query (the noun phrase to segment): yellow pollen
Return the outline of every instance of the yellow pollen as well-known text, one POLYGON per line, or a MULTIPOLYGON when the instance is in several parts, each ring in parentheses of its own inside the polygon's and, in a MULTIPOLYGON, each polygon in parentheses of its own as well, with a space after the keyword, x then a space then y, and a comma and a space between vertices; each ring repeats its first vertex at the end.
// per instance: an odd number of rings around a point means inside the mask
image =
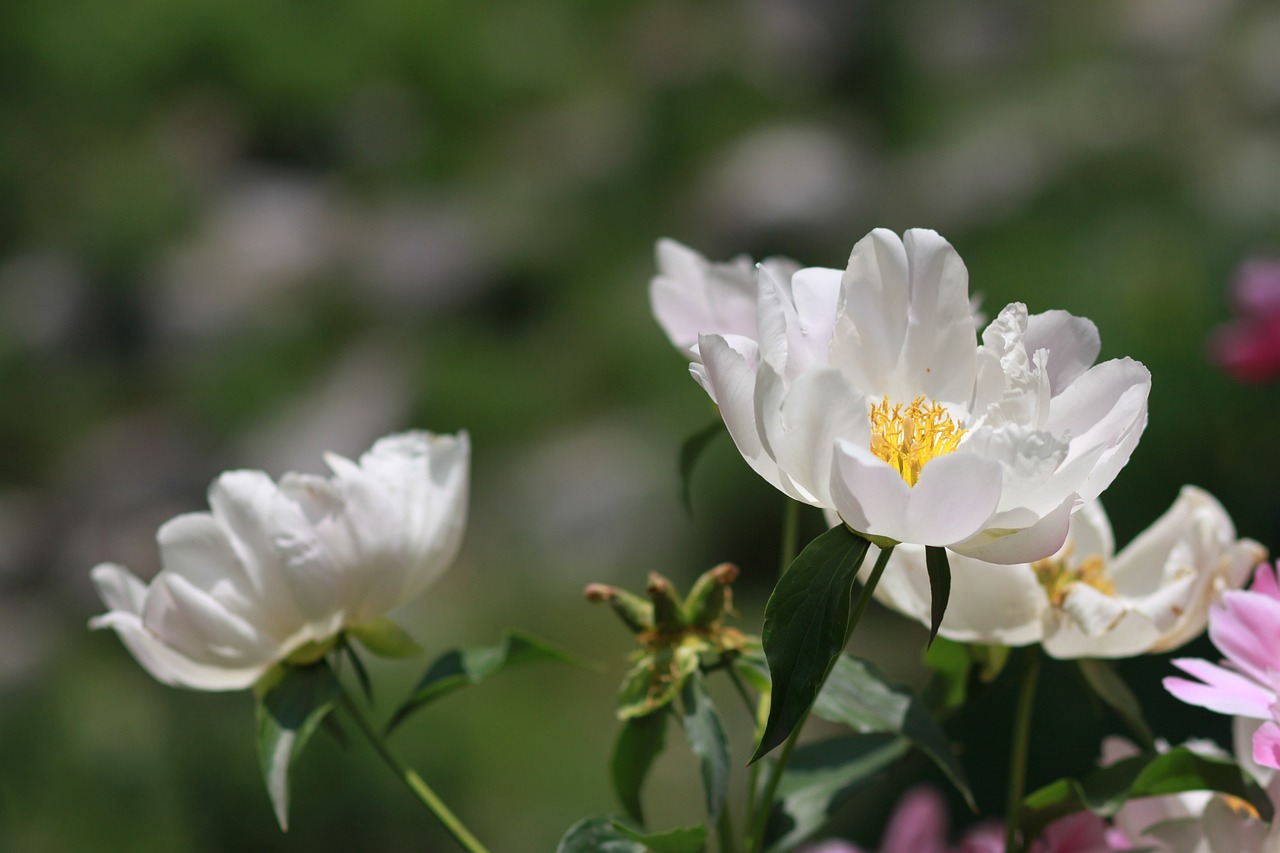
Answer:
POLYGON ((1226 805, 1234 812, 1238 815, 1250 817, 1256 820, 1261 820, 1261 817, 1257 809, 1247 801, 1233 795, 1227 794, 1220 794, 1226 805))
POLYGON ((1070 565, 1068 561, 1071 550, 1069 546, 1061 558, 1046 558, 1030 564, 1054 607, 1060 607, 1074 583, 1083 583, 1108 596, 1114 596, 1116 592, 1114 585, 1106 574, 1105 562, 1100 555, 1093 555, 1074 565, 1070 565))
POLYGON ((960 428, 940 403, 934 402, 926 404, 925 396, 918 397, 908 405, 896 404, 891 407, 887 395, 881 403, 873 406, 870 413, 872 433, 870 449, 877 456, 895 468, 911 487, 917 483, 922 469, 928 461, 955 450, 966 430, 960 428))

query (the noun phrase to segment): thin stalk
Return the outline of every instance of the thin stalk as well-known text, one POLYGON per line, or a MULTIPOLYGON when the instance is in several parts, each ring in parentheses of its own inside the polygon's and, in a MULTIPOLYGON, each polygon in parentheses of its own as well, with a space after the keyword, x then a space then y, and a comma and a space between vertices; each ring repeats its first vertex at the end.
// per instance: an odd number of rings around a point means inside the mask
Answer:
POLYGON ((732 822, 728 805, 726 802, 722 807, 717 822, 717 830, 718 842, 721 853, 738 853, 738 849, 735 841, 732 822))
POLYGON ((728 666, 726 671, 738 694, 744 702, 753 721, 757 721, 757 706, 750 696, 744 683, 732 666, 728 666))
POLYGON ((1012 852, 1023 848, 1018 845, 1018 818, 1025 791, 1027 763, 1033 707, 1041 660, 1038 646, 1031 646, 1029 652, 1029 658, 1018 699, 1010 763, 1007 808, 1005 850, 1012 852))
POLYGON ((344 684, 342 688, 342 703, 377 754, 435 816, 462 848, 471 853, 490 853, 487 849, 476 839, 460 820, 435 793, 416 771, 407 767, 391 753, 382 738, 371 724, 360 707, 353 699, 344 684))
POLYGON ((788 497, 785 501, 780 554, 779 578, 783 575, 796 557, 797 549, 798 522, 800 503, 788 497))
MULTIPOLYGON (((764 835, 767 828, 767 820, 783 773, 795 749, 799 736, 809 715, 807 710, 783 745, 777 761, 769 776, 764 794, 756 803, 756 808, 752 813, 751 831, 747 838, 747 853, 759 853, 763 848, 764 835)), ((887 565, 894 546, 881 549, 878 559, 853 608, 845 638, 846 646, 862 616, 887 565)))

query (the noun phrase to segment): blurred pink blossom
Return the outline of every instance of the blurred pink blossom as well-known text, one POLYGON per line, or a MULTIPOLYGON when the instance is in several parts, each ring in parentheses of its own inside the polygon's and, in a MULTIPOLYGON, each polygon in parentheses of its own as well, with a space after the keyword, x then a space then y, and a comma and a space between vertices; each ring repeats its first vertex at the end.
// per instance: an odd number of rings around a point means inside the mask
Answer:
POLYGON ((1253 258, 1242 264, 1233 281, 1232 299, 1237 316, 1235 320, 1216 329, 1209 341, 1213 360, 1232 377, 1241 382, 1262 382, 1280 376, 1280 258, 1253 258))
POLYGON ((1201 659, 1174 659, 1173 664, 1200 681, 1174 677, 1164 679, 1165 688, 1182 701, 1215 711, 1264 721, 1253 737, 1253 760, 1262 766, 1280 769, 1280 673, 1275 655, 1280 646, 1280 590, 1275 567, 1265 565, 1259 568, 1249 589, 1224 592, 1221 604, 1210 610, 1209 633, 1214 645, 1227 657, 1222 667, 1201 659))

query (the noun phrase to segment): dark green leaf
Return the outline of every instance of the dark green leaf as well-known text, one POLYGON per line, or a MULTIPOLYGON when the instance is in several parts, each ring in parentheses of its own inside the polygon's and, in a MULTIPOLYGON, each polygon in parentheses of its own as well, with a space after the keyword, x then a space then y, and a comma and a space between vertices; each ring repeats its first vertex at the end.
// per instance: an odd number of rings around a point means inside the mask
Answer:
POLYGON ((938 546, 926 546, 926 566, 930 584, 931 608, 931 619, 929 641, 930 646, 936 637, 945 614, 949 599, 951 586, 951 574, 946 549, 938 546))
POLYGON ((966 645, 944 638, 937 640, 925 650, 924 663, 934 674, 925 690, 925 699, 931 707, 941 710, 949 710, 961 707, 966 700, 973 661, 966 645))
POLYGON ((610 817, 593 817, 580 821, 568 830, 559 843, 556 853, 700 853, 705 849, 706 831, 702 826, 689 827, 658 834, 643 834, 610 817))
POLYGON ((381 657, 394 658, 403 658, 416 656, 422 653, 422 649, 404 629, 389 619, 380 618, 350 629, 349 634, 372 653, 381 657))
POLYGON ((1050 823, 1068 814, 1085 809, 1104 817, 1114 815, 1127 800, 1199 790, 1217 791, 1241 798, 1256 808, 1264 820, 1271 820, 1273 808, 1265 793, 1230 760, 1202 756, 1180 747, 1158 755, 1135 756, 1098 770, 1081 780, 1063 778, 1027 795, 1018 817, 1024 839, 1032 840, 1050 823))
POLYGON ((256 738, 260 767, 277 819, 283 831, 288 829, 289 771, 318 726, 336 706, 341 694, 341 688, 329 667, 322 663, 306 667, 285 667, 276 682, 261 691, 255 708, 256 738))
POLYGON ((643 845, 643 849, 652 853, 701 853, 705 848, 707 831, 702 825, 674 829, 663 833, 646 834, 638 832, 615 821, 613 825, 621 834, 643 845))
POLYGON ((868 662, 842 654, 836 662, 826 683, 813 706, 813 713, 826 720, 843 723, 862 733, 885 733, 904 736, 931 759, 948 777, 965 798, 971 808, 976 808, 967 780, 946 736, 923 703, 906 688, 889 685, 878 671, 868 662))
POLYGON ((1148 726, 1137 698, 1115 671, 1109 662, 1100 660, 1083 658, 1078 660, 1078 665, 1083 676, 1091 688, 1100 699, 1112 708, 1138 739, 1143 747, 1149 750, 1154 750, 1155 746, 1154 736, 1148 726))
POLYGON ((766 830, 766 849, 772 853, 793 850, 824 827, 835 812, 849 801, 858 788, 874 775, 906 754, 910 748, 906 739, 885 735, 855 735, 801 745, 796 749, 778 787, 778 797, 773 804, 766 830))
POLYGON ((679 455, 679 467, 681 490, 681 499, 687 513, 692 517, 691 488, 692 474, 698 460, 717 437, 727 432, 722 419, 717 420, 691 435, 682 444, 679 455))
POLYGON ((572 656, 537 639, 521 633, 509 632, 495 646, 450 650, 431 663, 413 692, 392 717, 387 728, 388 733, 401 723, 411 713, 425 705, 464 686, 475 684, 506 669, 526 663, 541 661, 556 661, 581 666, 585 665, 572 656))
POLYGON ((728 741, 720 716, 706 691, 704 680, 700 673, 695 672, 686 680, 681 694, 684 732, 692 751, 699 757, 709 823, 714 824, 719 816, 728 791, 730 772, 728 741))
POLYGON ((772 677, 772 701, 766 726, 751 762, 755 761, 788 738, 794 728, 802 722, 849 636, 853 583, 871 543, 840 524, 814 539, 798 556, 778 582, 766 606, 762 640, 772 677))
POLYGON ((616 740, 610 764, 611 774, 616 794, 628 816, 640 824, 644 823, 641 797, 644 781, 653 763, 664 748, 668 712, 660 711, 644 716, 630 718, 623 723, 616 740))

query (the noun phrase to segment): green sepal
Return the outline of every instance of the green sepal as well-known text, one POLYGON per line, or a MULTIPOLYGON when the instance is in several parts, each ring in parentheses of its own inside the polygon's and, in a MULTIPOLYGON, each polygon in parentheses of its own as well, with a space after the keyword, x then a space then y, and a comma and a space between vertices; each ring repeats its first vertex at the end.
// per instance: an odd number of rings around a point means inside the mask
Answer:
POLYGON ((1240 798, 1250 804, 1266 822, 1272 820, 1274 808, 1264 791, 1234 763, 1227 759, 1198 755, 1182 746, 1157 755, 1138 755, 1097 770, 1080 780, 1064 777, 1026 796, 1017 817, 1025 845, 1035 839, 1046 826, 1063 816, 1086 809, 1102 817, 1112 817, 1128 800, 1193 791, 1216 791, 1240 798))
POLYGON ((926 567, 930 585, 931 608, 930 615, 930 631, 928 645, 932 644, 941 626, 949 600, 951 585, 951 573, 946 549, 938 546, 926 546, 926 567))
POLYGON ((432 662, 410 695, 391 717, 385 732, 390 733, 412 713, 424 706, 464 686, 478 684, 487 678, 512 667, 532 662, 551 661, 592 668, 573 656, 529 635, 512 631, 505 634, 497 644, 490 646, 449 650, 432 662))
POLYGON ((260 768, 281 830, 288 831, 289 775, 292 766, 320 724, 336 708, 341 696, 341 687, 327 664, 321 663, 305 667, 281 666, 255 688, 255 736, 260 768))
POLYGON ((680 497, 687 514, 692 517, 693 511, 691 496, 692 475, 697 462, 718 436, 727 433, 723 420, 719 418, 686 438, 682 444, 679 453, 680 497))
POLYGON ((681 692, 684 732, 691 749, 699 758, 709 823, 716 824, 728 792, 730 776, 730 763, 727 734, 720 716, 706 690, 705 681, 701 674, 695 671, 686 679, 681 692))
POLYGON ((962 795, 971 809, 978 810, 967 779, 946 735, 922 702, 913 695, 908 688, 890 685, 869 662, 842 654, 836 662, 826 683, 813 706, 813 714, 829 721, 842 723, 863 734, 884 733, 903 736, 938 766, 962 795))
POLYGON ((762 639, 771 674, 772 694, 768 719, 751 763, 784 741, 803 720, 846 643, 851 629, 851 602, 855 579, 871 543, 842 524, 818 536, 802 551, 779 580, 766 606, 762 639))
POLYGON ((1112 708, 1131 731, 1138 739, 1141 746, 1148 751, 1155 751, 1155 739, 1146 721, 1140 704, 1135 695, 1115 671, 1110 662, 1094 659, 1082 658, 1077 661, 1080 672, 1094 693, 1106 704, 1112 708))
POLYGON ((420 645, 401 627, 394 622, 384 617, 360 625, 349 629, 348 633, 353 639, 357 640, 372 654, 387 658, 406 658, 420 655, 424 652, 420 645))
POLYGON ((672 702, 679 693, 686 679, 699 668, 700 652, 704 645, 700 642, 686 642, 676 647, 664 647, 645 655, 634 665, 625 678, 619 697, 616 711, 618 718, 624 720, 654 713, 672 702))
POLYGON ((765 837, 767 853, 785 853, 793 850, 820 831, 829 821, 831 817, 852 799, 855 793, 880 772, 907 754, 910 747, 906 739, 885 735, 853 735, 800 745, 795 751, 781 781, 768 820, 765 837))
POLYGON ((1011 648, 1001 644, 973 644, 969 646, 971 656, 978 667, 978 679, 984 684, 989 684, 995 681, 1003 671, 1010 658, 1011 648))
POLYGON ((663 710, 648 715, 630 718, 623 723, 616 738, 610 762, 610 770, 615 792, 627 815, 638 824, 644 825, 643 808, 641 798, 644 782, 654 762, 664 749, 668 715, 667 711, 663 710))

